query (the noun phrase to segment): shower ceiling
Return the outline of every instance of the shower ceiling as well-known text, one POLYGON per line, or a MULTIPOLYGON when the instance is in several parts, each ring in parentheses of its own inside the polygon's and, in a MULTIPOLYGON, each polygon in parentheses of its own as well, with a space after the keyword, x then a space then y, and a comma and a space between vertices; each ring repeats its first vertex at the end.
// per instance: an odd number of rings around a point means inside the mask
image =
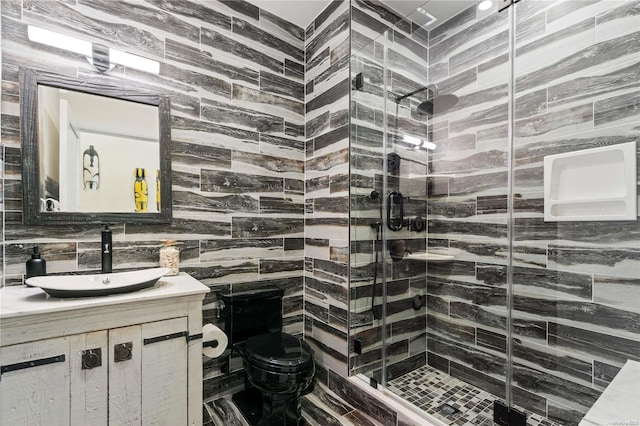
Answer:
MULTIPOLYGON (((330 4, 332 0, 299 0, 295 1, 287 0, 246 0, 249 2, 267 11, 283 18, 303 28, 305 28, 330 4)), ((437 18, 436 25, 440 24, 469 6, 477 2, 474 0, 432 0, 424 7, 428 12, 437 18)), ((407 16, 415 12, 417 8, 425 4, 426 0, 383 0, 382 2, 394 10, 401 16, 407 16)))

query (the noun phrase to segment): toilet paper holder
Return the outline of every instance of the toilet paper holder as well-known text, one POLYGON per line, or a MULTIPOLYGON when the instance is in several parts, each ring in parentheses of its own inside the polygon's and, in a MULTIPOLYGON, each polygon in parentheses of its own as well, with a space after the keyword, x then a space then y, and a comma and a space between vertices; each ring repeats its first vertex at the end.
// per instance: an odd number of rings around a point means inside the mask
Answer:
MULTIPOLYGON (((204 333, 199 333, 190 335, 185 331, 183 332, 177 333, 169 335, 161 336, 151 339, 145 339, 144 344, 153 343, 157 341, 164 341, 174 337, 186 337, 187 342, 204 338, 204 333)), ((214 348, 218 347, 220 343, 218 339, 207 341, 203 341, 202 346, 204 348, 209 347, 214 348)))
POLYGON ((228 346, 228 338, 223 330, 211 323, 208 323, 203 326, 202 335, 202 351, 205 356, 209 358, 217 358, 222 356, 226 353, 228 346))
MULTIPOLYGON (((211 347, 216 348, 219 344, 218 340, 211 340, 213 341, 203 342, 202 346, 205 347, 211 347)), ((191 335, 187 337, 187 341, 191 341, 201 339, 203 339, 203 333, 199 333, 197 334, 191 335)))
POLYGON ((202 347, 205 348, 209 347, 214 348, 218 347, 220 343, 219 342, 218 340, 211 340, 213 341, 203 342, 202 347))
MULTIPOLYGON (((203 348, 208 347, 216 348, 219 344, 219 340, 214 340, 210 341, 204 342, 202 344, 203 348)), ((203 338, 203 333, 199 333, 197 334, 188 336, 187 339, 189 341, 201 339, 203 338)))

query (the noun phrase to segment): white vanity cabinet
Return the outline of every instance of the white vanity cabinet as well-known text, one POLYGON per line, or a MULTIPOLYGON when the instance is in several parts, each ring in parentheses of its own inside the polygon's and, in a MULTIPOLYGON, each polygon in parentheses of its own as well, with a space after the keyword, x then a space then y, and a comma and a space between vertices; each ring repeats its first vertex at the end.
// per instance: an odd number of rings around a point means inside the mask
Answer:
POLYGON ((2 366, 2 376, 0 382, 0 425, 27 425, 31 424, 42 425, 48 424, 55 425, 70 424, 70 400, 69 339, 65 337, 4 347, 0 347, 0 362, 2 366), (7 368, 16 370, 6 372, 7 368))
POLYGON ((69 299, 48 298, 40 289, 21 287, 4 287, 0 292, 0 426, 29 425, 198 425, 202 425, 202 301, 208 288, 185 273, 175 277, 163 278, 152 288, 132 293, 95 298, 69 299))

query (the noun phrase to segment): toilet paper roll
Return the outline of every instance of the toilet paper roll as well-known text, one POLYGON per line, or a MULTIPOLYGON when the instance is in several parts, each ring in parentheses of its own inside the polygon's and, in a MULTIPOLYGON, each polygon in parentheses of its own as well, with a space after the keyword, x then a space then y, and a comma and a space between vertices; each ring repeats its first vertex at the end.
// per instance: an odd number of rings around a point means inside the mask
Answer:
POLYGON ((228 339, 225 333, 218 327, 209 323, 203 326, 203 346, 202 353, 209 358, 218 358, 226 350, 228 343, 228 339))

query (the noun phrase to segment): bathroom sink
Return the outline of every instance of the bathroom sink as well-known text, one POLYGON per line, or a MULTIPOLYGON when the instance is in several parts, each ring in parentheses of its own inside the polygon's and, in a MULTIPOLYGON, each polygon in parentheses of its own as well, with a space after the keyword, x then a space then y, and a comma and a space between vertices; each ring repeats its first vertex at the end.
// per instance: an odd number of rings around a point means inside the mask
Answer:
POLYGON ((135 291, 153 286, 160 278, 169 272, 169 268, 155 268, 142 270, 103 274, 79 275, 41 276, 26 279, 26 284, 35 287, 39 287, 51 296, 63 298, 101 296, 135 291))

